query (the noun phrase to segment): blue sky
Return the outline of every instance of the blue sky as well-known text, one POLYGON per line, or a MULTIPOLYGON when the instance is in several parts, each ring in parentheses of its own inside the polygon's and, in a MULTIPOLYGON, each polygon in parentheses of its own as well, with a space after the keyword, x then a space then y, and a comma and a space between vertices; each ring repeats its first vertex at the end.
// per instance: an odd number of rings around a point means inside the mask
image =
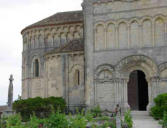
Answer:
POLYGON ((22 29, 29 25, 34 23, 58 12, 76 10, 82 10, 81 6, 82 0, 0 0, 0 105, 2 105, 6 104, 7 100, 8 91, 9 79, 10 74, 13 74, 14 78, 14 99, 17 99, 18 95, 21 95, 21 64, 22 42, 22 38, 20 33, 22 29))

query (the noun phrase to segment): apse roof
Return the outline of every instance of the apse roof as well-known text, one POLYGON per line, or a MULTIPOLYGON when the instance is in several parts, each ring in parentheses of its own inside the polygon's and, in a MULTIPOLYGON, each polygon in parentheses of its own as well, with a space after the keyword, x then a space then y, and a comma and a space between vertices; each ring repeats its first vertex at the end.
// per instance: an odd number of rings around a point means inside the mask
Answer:
POLYGON ((84 46, 83 39, 77 39, 73 40, 62 46, 51 51, 45 54, 48 55, 48 54, 61 53, 71 52, 80 51, 84 51, 84 46))
POLYGON ((21 31, 23 32, 25 30, 33 28, 40 27, 50 26, 62 24, 68 24, 78 22, 83 22, 83 12, 81 11, 70 11, 68 12, 60 12, 53 15, 49 17, 35 23, 29 26, 28 26, 21 31))

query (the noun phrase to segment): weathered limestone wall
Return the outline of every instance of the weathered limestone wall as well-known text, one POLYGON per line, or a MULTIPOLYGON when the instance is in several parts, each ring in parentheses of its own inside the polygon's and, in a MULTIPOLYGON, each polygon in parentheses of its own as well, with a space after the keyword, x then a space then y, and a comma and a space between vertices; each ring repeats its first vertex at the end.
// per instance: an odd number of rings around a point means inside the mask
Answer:
POLYGON ((115 105, 120 104, 124 109, 128 108, 127 85, 130 73, 136 70, 140 70, 144 72, 148 83, 149 93, 149 99, 148 110, 153 104, 153 98, 159 94, 167 91, 167 51, 167 40, 166 36, 167 30, 167 2, 164 0, 120 0, 84 0, 83 5, 84 21, 84 25, 81 23, 50 26, 28 29, 22 33, 23 37, 23 51, 22 74, 22 97, 24 98, 40 96, 42 97, 55 96, 63 96, 69 105, 77 105, 86 103, 88 106, 92 107, 99 104, 104 109, 114 109, 115 105), (57 53, 52 53, 45 56, 46 52, 59 47, 74 39, 80 39, 84 38, 85 53, 81 52, 57 53), (34 77, 33 68, 33 63, 35 59, 38 59, 40 69, 38 77, 34 77))
POLYGON ((84 57, 83 53, 80 53, 78 54, 69 56, 69 68, 68 66, 69 70, 68 76, 69 81, 67 81, 68 86, 69 86, 67 95, 68 93, 69 97, 69 101, 68 101, 70 105, 79 105, 79 104, 83 105, 85 103, 84 100, 85 102, 84 96, 85 98, 85 91, 84 74, 84 57), (79 79, 79 83, 80 84, 76 83, 77 75, 76 77, 76 73, 77 69, 80 73, 79 77, 80 81, 79 79))
MULTIPOLYGON (((127 85, 129 77, 129 73, 135 70, 141 70, 145 72, 153 72, 151 76, 150 73, 146 73, 149 85, 149 96, 150 104, 152 104, 152 99, 158 94, 163 92, 167 92, 166 86, 165 84, 166 80, 166 76, 162 77, 165 73, 161 73, 159 66, 167 61, 167 41, 166 37, 167 29, 167 2, 163 0, 135 0, 130 2, 126 1, 106 0, 105 1, 99 0, 84 0, 83 4, 84 16, 85 49, 86 67, 86 85, 87 105, 92 106, 99 104, 103 107, 104 105, 100 104, 104 101, 107 103, 112 102, 116 99, 116 103, 123 104, 124 107, 128 107, 127 100, 127 85), (109 70, 109 67, 113 67, 113 71, 109 71, 113 74, 111 79, 105 78, 107 79, 103 79, 96 77, 96 70, 105 65, 109 65, 110 66, 104 70, 109 70), (118 86, 117 91, 119 97, 110 95, 116 86, 118 86), (124 63, 123 68, 118 68, 123 59, 130 63, 124 63), (101 89, 106 92, 96 91, 101 89), (140 56, 138 57, 132 57, 130 56, 140 56), (142 56, 144 56, 143 58, 148 58, 143 60, 142 56), (126 58, 131 58, 130 61, 126 58), (101 84, 99 85, 99 79, 101 84)), ((101 71, 102 73, 103 69, 102 67, 101 71)))
MULTIPOLYGON (((54 83, 59 82, 59 81, 54 81, 57 79, 52 77, 48 83, 47 84, 45 78, 47 77, 45 73, 45 61, 44 57, 45 53, 51 50, 59 47, 74 39, 78 39, 83 38, 83 24, 81 23, 73 23, 71 24, 67 24, 51 26, 39 27, 37 27, 25 30, 22 34, 23 38, 23 43, 22 64, 22 98, 25 99, 29 97, 34 97, 38 96, 45 97, 51 95, 59 96, 63 94, 61 91, 64 89, 60 86, 60 91, 60 92, 55 94, 54 91, 56 90, 52 89, 54 83), (34 77, 33 72, 33 63, 35 59, 38 59, 39 63, 40 70, 39 73, 39 77, 34 77), (49 88, 50 90, 48 95, 46 92, 46 85, 48 85, 49 84, 48 90, 49 88)), ((56 75, 57 71, 52 75, 57 76, 56 75)), ((59 85, 62 85, 62 81, 61 80, 59 85)), ((60 66, 61 69, 61 64, 60 64, 56 66, 60 66)), ((56 70, 55 68, 54 71, 56 70)))
POLYGON ((162 46, 166 45, 164 44, 166 40, 165 36, 166 32, 166 17, 161 15, 156 15, 152 17, 147 16, 135 18, 123 19, 115 21, 116 19, 109 21, 101 21, 96 23, 94 27, 95 27, 95 43, 94 45, 95 51, 105 50, 120 49, 140 48, 147 47, 153 47, 162 46))
POLYGON ((47 81, 46 88, 46 96, 64 97, 65 98, 68 105, 77 105, 84 104, 84 59, 83 52, 77 52, 72 53, 64 53, 63 55, 57 54, 47 55, 46 58, 46 78, 45 80, 47 81), (75 82, 78 77, 79 77, 79 84, 75 82), (79 75, 77 78, 76 74, 77 76, 76 71, 79 71, 79 75))
POLYGON ((57 97, 63 97, 63 88, 64 90, 63 81, 63 76, 62 67, 63 69, 62 58, 60 57, 54 57, 56 58, 51 58, 48 60, 46 60, 45 65, 46 63, 45 68, 46 73, 45 77, 46 85, 45 84, 46 88, 46 97, 54 96, 57 97))

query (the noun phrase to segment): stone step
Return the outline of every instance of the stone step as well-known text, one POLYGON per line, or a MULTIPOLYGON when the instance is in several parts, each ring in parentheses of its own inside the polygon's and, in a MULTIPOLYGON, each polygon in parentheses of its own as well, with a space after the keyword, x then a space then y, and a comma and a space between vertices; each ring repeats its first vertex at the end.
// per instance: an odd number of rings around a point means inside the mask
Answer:
POLYGON ((159 122, 155 120, 150 116, 149 116, 148 112, 132 112, 133 122, 133 128, 162 128, 162 127, 159 123, 159 122))
POLYGON ((131 113, 133 117, 138 116, 149 116, 149 112, 147 111, 132 111, 131 113))

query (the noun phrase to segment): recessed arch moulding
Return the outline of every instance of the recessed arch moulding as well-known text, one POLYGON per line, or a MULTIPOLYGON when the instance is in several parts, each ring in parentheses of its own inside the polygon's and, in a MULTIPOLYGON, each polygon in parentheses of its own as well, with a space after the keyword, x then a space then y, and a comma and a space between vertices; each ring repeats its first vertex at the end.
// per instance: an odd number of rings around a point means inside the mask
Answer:
POLYGON ((94 92, 94 105, 100 105, 101 108, 105 110, 106 109, 112 110, 115 108, 116 104, 120 104, 124 111, 125 110, 131 107, 129 106, 128 101, 128 91, 127 87, 129 79, 130 74, 134 71, 136 70, 140 70, 144 72, 146 76, 146 79, 148 83, 149 105, 148 103, 147 109, 148 111, 152 105, 153 107, 153 98, 157 96, 160 92, 159 86, 160 82, 160 76, 159 69, 156 63, 150 58, 146 56, 142 55, 132 55, 134 56, 129 56, 122 59, 114 66, 107 64, 99 65, 95 70, 95 74, 94 79, 95 83, 94 92))

